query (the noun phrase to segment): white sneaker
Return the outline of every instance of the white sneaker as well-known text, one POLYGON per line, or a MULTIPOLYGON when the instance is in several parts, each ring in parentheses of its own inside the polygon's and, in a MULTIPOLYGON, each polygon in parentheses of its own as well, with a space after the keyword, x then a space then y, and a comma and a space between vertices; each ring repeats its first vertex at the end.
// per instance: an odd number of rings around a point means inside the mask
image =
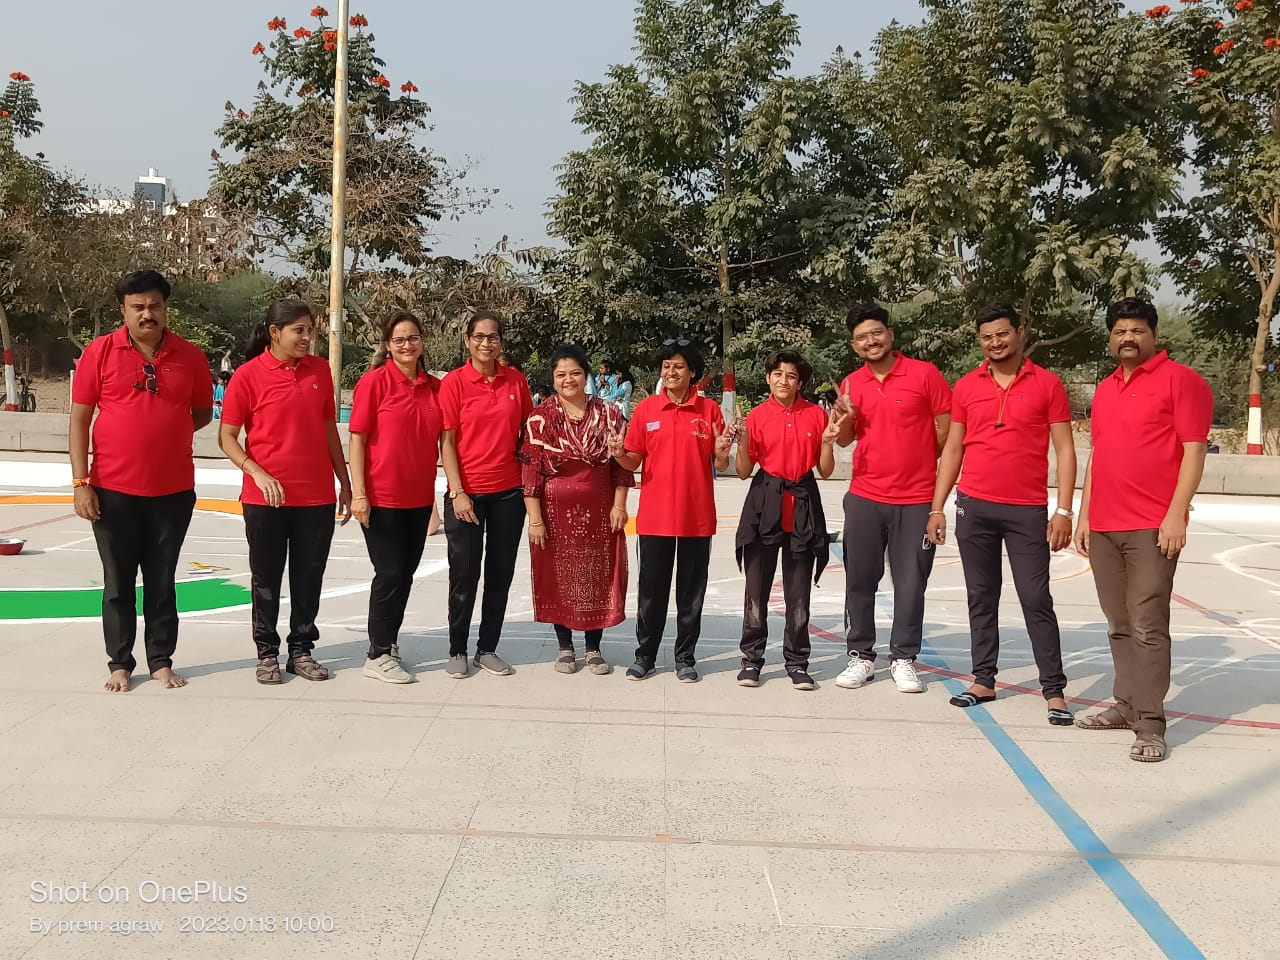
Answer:
POLYGON ((414 682, 415 678, 404 670, 399 660, 388 654, 384 654, 376 659, 366 661, 363 671, 363 676, 394 684, 405 684, 414 682))
POLYGON ((836 678, 835 683, 838 687, 849 689, 855 689, 860 687, 874 679, 875 667, 874 661, 864 659, 856 656, 850 658, 849 664, 836 678))
POLYGON ((891 675, 899 692, 908 693, 923 693, 925 688, 923 681, 919 677, 914 667, 913 661, 907 660, 892 660, 891 665, 891 675))

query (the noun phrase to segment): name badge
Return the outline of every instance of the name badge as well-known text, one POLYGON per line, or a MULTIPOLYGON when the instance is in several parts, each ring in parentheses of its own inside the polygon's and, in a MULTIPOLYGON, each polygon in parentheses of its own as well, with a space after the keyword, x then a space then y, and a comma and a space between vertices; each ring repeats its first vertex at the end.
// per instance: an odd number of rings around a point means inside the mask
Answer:
POLYGON ((646 423, 646 428, 647 432, 653 432, 658 430, 661 426, 661 421, 651 421, 646 423))

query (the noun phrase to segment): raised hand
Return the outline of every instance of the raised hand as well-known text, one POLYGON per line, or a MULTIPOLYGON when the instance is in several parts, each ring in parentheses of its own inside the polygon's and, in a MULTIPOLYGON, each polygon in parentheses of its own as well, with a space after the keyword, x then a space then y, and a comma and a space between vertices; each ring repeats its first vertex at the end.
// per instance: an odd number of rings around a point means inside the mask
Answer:
POLYGON ((627 452, 625 446, 625 435, 620 431, 616 431, 609 434, 607 441, 607 445, 610 456, 616 459, 620 459, 625 456, 627 452))
POLYGON ((828 424, 823 433, 822 440, 827 443, 834 443, 838 441, 842 427, 853 415, 852 408, 846 411, 842 411, 837 403, 830 411, 828 424))

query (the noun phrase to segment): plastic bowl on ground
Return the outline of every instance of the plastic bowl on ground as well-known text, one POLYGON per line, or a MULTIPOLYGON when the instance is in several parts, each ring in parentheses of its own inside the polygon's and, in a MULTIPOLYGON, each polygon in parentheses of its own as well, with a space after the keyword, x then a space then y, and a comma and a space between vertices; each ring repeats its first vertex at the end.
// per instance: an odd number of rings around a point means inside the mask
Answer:
POLYGON ((26 540, 17 538, 0 538, 0 555, 16 555, 20 553, 25 545, 26 540))

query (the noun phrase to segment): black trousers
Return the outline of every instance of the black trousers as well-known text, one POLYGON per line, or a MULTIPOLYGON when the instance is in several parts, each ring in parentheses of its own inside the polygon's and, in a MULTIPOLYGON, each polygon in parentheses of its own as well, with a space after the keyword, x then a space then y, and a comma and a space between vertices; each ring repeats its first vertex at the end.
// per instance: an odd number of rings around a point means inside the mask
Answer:
POLYGON ((469 634, 483 562, 484 584, 477 653, 494 652, 497 647, 504 621, 510 587, 513 577, 526 514, 522 489, 517 487, 507 491, 470 495, 478 523, 461 522, 454 516, 452 501, 445 500, 445 522, 449 567, 449 594, 448 607, 450 655, 467 655, 469 634))
POLYGON ((815 561, 813 553, 793 554, 789 541, 780 546, 769 546, 758 543, 747 544, 743 549, 743 567, 746 583, 741 649, 743 666, 763 667, 768 631, 769 602, 779 555, 781 551, 785 619, 783 653, 786 667, 808 669, 811 646, 809 633, 811 582, 815 561))
MULTIPOLYGON (((572 631, 569 627, 559 624, 553 624, 557 638, 559 650, 573 650, 572 631)), ((599 650, 602 643, 603 629, 585 630, 585 648, 588 652, 594 650, 599 650)))
POLYGON ((390 508, 370 506, 369 527, 361 527, 374 571, 370 594, 368 622, 369 647, 368 658, 375 659, 389 653, 402 625, 414 575, 423 554, 432 507, 408 508, 390 508))
POLYGON ((95 487, 101 516, 92 526, 104 573, 102 624, 110 671, 125 670, 132 673, 137 664, 133 654, 137 626, 136 577, 141 568, 145 647, 150 672, 171 666, 179 628, 175 583, 178 556, 188 529, 196 499, 194 490, 156 497, 135 496, 95 487))
POLYGON ((1050 550, 1046 537, 1047 507, 995 503, 957 493, 956 535, 965 579, 971 632, 971 654, 975 683, 993 689, 999 650, 998 612, 1003 580, 1002 548, 1007 549, 1014 583, 1024 618, 1045 699, 1062 696, 1066 683, 1062 661, 1060 632, 1049 587, 1050 550))
POLYGON ((925 592, 936 552, 924 536, 930 504, 893 505, 862 498, 850 493, 844 499, 845 518, 843 540, 846 585, 847 655, 869 660, 875 660, 875 606, 876 592, 884 571, 887 554, 894 591, 894 611, 889 650, 893 659, 914 660, 919 654, 922 643, 925 592))
POLYGON ((694 665, 696 644, 700 635, 702 611, 706 592, 712 537, 671 537, 642 535, 637 538, 639 566, 637 608, 637 639, 636 660, 650 666, 654 664, 660 647, 668 611, 673 571, 676 579, 677 631, 674 654, 676 665, 694 665))
POLYGON ((290 592, 290 627, 287 639, 289 656, 310 654, 319 636, 316 620, 335 520, 335 504, 295 507, 274 507, 244 503, 243 509, 252 583, 252 630, 259 658, 279 656, 281 642, 277 629, 283 576, 287 560, 290 592))

